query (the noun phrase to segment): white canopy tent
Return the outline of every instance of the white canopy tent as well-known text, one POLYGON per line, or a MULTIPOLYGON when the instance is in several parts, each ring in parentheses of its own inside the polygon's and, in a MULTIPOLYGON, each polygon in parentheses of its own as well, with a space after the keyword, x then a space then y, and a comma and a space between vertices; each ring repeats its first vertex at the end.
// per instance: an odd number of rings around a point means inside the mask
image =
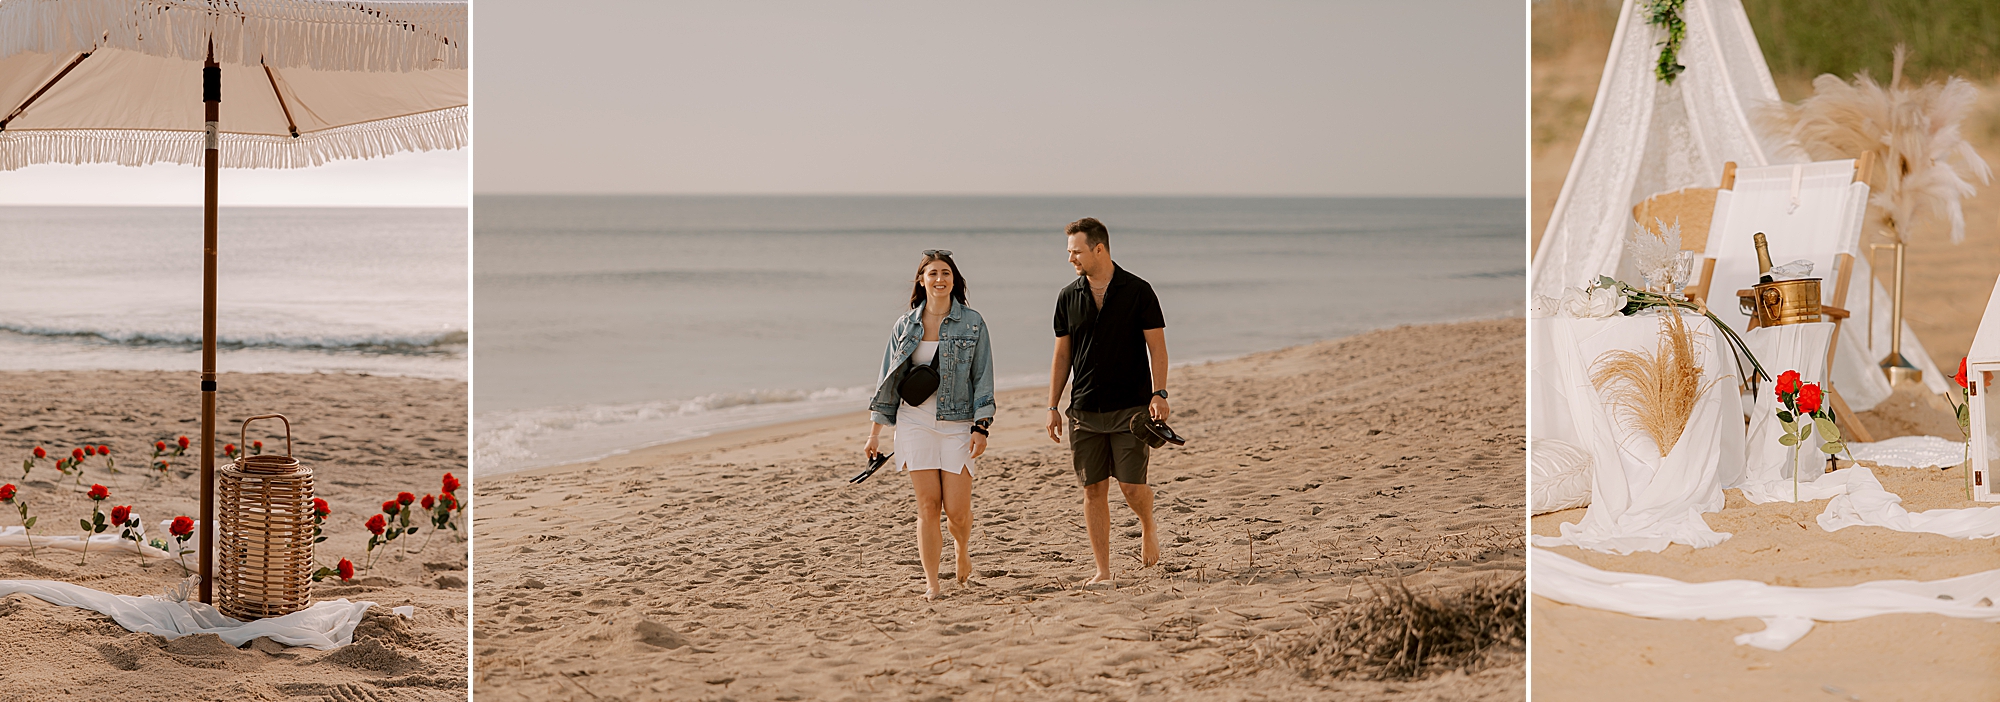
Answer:
MULTIPOLYGON (((1777 102, 1779 95, 1739 0, 1687 0, 1681 13, 1686 29, 1678 60, 1687 67, 1670 86, 1654 76, 1662 31, 1645 23, 1636 0, 1625 0, 1597 94, 1582 138, 1533 260, 1533 294, 1560 299, 1563 289, 1581 286, 1602 275, 1637 281, 1637 275, 1624 256, 1624 235, 1636 227, 1631 208, 1653 194, 1689 187, 1716 187, 1727 161, 1746 167, 1804 163, 1807 156, 1795 145, 1765 137, 1753 127, 1748 112, 1759 104, 1777 102)), ((1868 332, 1865 344, 1841 344, 1836 366, 1872 366, 1889 349, 1888 294, 1879 283, 1871 285, 1876 320, 1857 319, 1868 332)), ((1902 332, 1905 353, 1924 373, 1924 383, 1933 392, 1945 392, 1945 378, 1905 324, 1902 332)), ((1847 398, 1855 411, 1871 409, 1887 392, 1863 392, 1847 398)), ((1741 285, 1718 278, 1711 297, 1718 307, 1728 307, 1726 297, 1741 285)), ((1870 298, 1851 293, 1847 306, 1861 316, 1869 310, 1870 298)), ((1854 278, 1872 281, 1866 257, 1857 257, 1854 278)), ((1711 235, 1710 249, 1731 245, 1711 235)), ((1822 266, 1815 274, 1831 274, 1822 266)))

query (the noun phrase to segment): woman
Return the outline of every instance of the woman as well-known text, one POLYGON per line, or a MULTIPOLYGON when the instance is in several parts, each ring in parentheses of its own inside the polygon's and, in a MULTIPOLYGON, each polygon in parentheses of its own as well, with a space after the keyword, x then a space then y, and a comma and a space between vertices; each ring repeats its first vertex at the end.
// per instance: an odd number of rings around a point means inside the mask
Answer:
POLYGON ((928 586, 925 600, 939 596, 940 510, 946 515, 956 549, 956 580, 962 586, 970 576, 971 494, 973 460, 984 453, 995 406, 988 327, 978 313, 965 305, 967 286, 948 250, 926 250, 910 298, 911 311, 896 320, 884 357, 878 388, 871 403, 872 421, 864 452, 872 460, 877 456, 882 427, 895 426, 895 461, 911 478, 918 504, 918 547, 928 586), (918 366, 933 366, 938 380, 934 392, 923 398, 902 396, 904 380, 918 366))

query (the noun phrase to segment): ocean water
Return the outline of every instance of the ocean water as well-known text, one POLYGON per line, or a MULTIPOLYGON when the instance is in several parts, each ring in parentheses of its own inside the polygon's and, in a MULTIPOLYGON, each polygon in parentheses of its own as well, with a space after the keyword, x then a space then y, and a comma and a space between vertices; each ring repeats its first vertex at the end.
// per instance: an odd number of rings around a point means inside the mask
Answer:
POLYGON ((1107 222, 1115 262, 1152 283, 1163 304, 1172 363, 1214 360, 1397 325, 1520 315, 1524 307, 1524 201, 1515 199, 1172 198, 667 196, 479 196, 475 204, 475 468, 490 473, 577 461, 744 426, 865 409, 893 319, 905 311, 922 249, 952 249, 967 283, 969 304, 989 320, 997 379, 1003 388, 1045 384, 1054 340, 1051 317, 1057 291, 1075 278, 1066 260, 1064 225, 1086 215, 1107 222))
MULTIPOLYGON (((245 208, 222 208, 218 218, 217 367, 222 372, 360 372, 468 380, 468 248, 465 208, 245 208)), ((9 207, 0 207, 0 370, 120 369, 200 371, 203 219, 200 207, 9 207)))

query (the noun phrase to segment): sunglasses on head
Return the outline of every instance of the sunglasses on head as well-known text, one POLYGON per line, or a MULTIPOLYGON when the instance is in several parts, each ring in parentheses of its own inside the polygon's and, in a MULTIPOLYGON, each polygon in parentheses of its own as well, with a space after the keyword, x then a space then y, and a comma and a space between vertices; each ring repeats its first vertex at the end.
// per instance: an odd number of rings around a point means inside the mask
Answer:
POLYGON ((953 251, 942 249, 927 249, 922 252, 922 254, 928 257, 948 257, 952 255, 953 251))

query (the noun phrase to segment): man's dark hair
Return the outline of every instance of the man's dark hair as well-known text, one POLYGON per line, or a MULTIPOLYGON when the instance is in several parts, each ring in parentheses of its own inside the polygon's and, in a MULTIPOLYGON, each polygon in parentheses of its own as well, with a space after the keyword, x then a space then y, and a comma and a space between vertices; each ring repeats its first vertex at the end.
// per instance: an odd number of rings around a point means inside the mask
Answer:
POLYGON ((1091 248, 1102 245, 1108 250, 1109 241, 1107 228, 1095 218, 1087 217, 1070 223, 1066 229, 1066 235, 1082 234, 1086 235, 1086 247, 1091 248))

